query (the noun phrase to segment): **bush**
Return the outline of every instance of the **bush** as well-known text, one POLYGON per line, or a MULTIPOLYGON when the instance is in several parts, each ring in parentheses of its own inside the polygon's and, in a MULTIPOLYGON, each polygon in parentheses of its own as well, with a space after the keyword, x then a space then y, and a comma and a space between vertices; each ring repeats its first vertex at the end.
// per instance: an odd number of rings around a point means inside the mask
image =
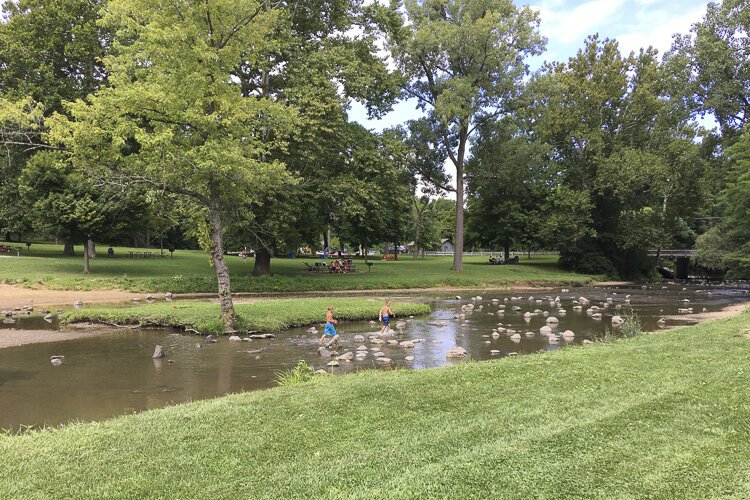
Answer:
POLYGON ((314 372, 313 368, 309 366, 305 360, 300 360, 296 366, 286 371, 278 372, 276 379, 279 386, 287 386, 306 382, 310 380, 314 377, 314 372))

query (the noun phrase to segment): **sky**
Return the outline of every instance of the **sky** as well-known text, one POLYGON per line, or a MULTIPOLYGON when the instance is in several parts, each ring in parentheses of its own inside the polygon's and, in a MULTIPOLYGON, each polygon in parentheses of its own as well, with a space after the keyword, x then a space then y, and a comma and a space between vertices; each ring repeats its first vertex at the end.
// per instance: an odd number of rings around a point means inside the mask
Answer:
MULTIPOLYGON (((638 51, 642 47, 654 46, 662 54, 669 49, 673 33, 688 33, 693 23, 700 21, 704 16, 708 2, 703 0, 531 0, 527 2, 514 1, 518 6, 529 5, 541 14, 541 33, 548 39, 546 53, 529 61, 533 69, 537 69, 545 61, 565 61, 583 47, 584 40, 588 35, 599 33, 601 38, 614 38, 618 40, 622 52, 638 51)), ((367 128, 379 131, 390 126, 401 124, 420 115, 413 101, 405 101, 395 105, 393 110, 380 120, 368 120, 364 107, 354 102, 349 114, 352 121, 357 121, 367 128)))

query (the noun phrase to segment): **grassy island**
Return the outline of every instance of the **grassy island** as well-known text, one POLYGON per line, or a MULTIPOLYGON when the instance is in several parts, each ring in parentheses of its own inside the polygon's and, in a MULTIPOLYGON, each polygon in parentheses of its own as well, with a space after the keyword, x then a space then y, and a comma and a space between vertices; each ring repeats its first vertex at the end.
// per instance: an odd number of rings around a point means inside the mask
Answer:
MULTIPOLYGON (((339 320, 377 320, 382 301, 362 298, 351 299, 332 297, 274 300, 266 300, 245 304, 237 304, 236 309, 240 319, 238 327, 240 331, 276 332, 294 326, 304 326, 323 322, 325 318, 325 310, 329 304, 335 307, 334 317, 339 320)), ((67 323, 96 322, 149 326, 164 326, 194 329, 203 334, 220 334, 224 328, 219 316, 219 305, 214 303, 181 301, 177 302, 156 303, 130 307, 86 308, 65 313, 62 319, 67 323)), ((404 316, 426 314, 430 312, 428 304, 411 302, 399 302, 392 308, 397 316, 404 316)))

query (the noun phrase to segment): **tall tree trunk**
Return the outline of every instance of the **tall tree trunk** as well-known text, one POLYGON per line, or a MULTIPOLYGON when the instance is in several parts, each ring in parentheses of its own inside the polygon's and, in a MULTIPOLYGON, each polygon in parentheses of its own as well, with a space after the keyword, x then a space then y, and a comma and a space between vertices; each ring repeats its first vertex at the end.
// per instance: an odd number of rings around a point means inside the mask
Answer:
POLYGON ((455 164, 456 168, 456 226, 454 242, 455 247, 453 265, 453 272, 463 272, 463 266, 464 228, 464 160, 466 144, 468 137, 468 125, 462 127, 460 134, 458 153, 455 164))
POLYGON ((510 257, 510 253, 509 248, 510 248, 509 244, 505 244, 503 247, 504 251, 504 261, 507 263, 510 257))
POLYGON ((396 242, 394 242, 394 261, 398 261, 399 255, 398 243, 396 242))
POLYGON ((65 240, 64 243, 63 255, 66 256, 73 256, 75 255, 74 250, 74 246, 73 242, 69 240, 65 240))
POLYGON ((328 249, 330 244, 330 229, 326 229, 323 234, 323 244, 324 248, 323 249, 324 251, 328 249))
POLYGON ((255 260, 254 267, 252 273, 253 276, 260 276, 270 274, 271 256, 272 258, 271 252, 266 248, 261 246, 261 248, 257 249, 255 255, 255 260))
POLYGON ((92 239, 88 239, 86 244, 88 248, 88 254, 90 259, 96 259, 96 249, 95 244, 92 239))
POLYGON ((83 269, 84 274, 89 274, 90 270, 89 261, 89 247, 87 243, 84 243, 83 248, 83 258, 84 262, 83 269))
POLYGON ((210 186, 209 211, 209 223, 211 243, 211 255, 216 273, 218 284, 218 293, 221 311, 221 318, 224 324, 224 329, 225 333, 230 333, 236 331, 237 317, 233 304, 231 293, 231 286, 228 268, 224 259, 223 234, 223 224, 222 220, 220 199, 218 186, 213 183, 210 186))

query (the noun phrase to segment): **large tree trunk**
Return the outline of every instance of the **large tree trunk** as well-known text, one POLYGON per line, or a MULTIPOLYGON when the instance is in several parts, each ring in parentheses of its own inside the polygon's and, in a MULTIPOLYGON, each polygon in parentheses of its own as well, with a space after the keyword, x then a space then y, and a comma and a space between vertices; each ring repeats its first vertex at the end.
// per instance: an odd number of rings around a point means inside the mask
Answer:
POLYGON ((463 272, 463 266, 464 227, 464 161, 465 149, 468 136, 468 127, 464 127, 460 133, 458 153, 456 160, 456 222, 455 239, 454 243, 455 247, 453 266, 453 272, 463 272))
POLYGON ((63 256, 73 256, 75 255, 74 250, 74 245, 72 241, 66 240, 64 242, 63 256))
POLYGON ((223 234, 223 226, 218 187, 213 184, 210 187, 209 212, 209 224, 211 243, 211 255, 216 273, 218 284, 218 293, 221 311, 221 318, 224 324, 224 333, 230 333, 236 331, 237 317, 233 304, 231 293, 231 286, 228 268, 224 259, 223 234))
POLYGON ((88 254, 90 259, 95 259, 96 257, 96 249, 95 244, 92 239, 88 239, 87 244, 88 250, 88 254))
POLYGON ((398 261, 399 255, 398 243, 396 242, 394 242, 394 261, 398 261))
POLYGON ((89 247, 87 243, 84 243, 83 248, 83 258, 84 262, 83 269, 84 274, 89 274, 90 270, 89 261, 89 247))
POLYGON ((253 276, 260 276, 270 274, 271 268, 270 270, 271 260, 272 255, 270 251, 264 247, 262 247, 256 250, 254 267, 252 273, 253 276))
POLYGON ((506 262, 507 263, 510 258, 510 254, 509 250, 510 248, 509 244, 506 243, 503 248, 504 250, 504 262, 506 262))

